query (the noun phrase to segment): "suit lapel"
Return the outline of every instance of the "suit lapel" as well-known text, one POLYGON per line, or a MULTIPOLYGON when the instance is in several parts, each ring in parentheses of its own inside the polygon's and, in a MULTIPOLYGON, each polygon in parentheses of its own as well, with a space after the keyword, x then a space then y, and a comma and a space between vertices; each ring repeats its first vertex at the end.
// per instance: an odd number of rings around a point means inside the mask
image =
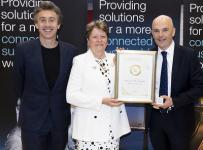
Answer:
POLYGON ((45 87, 49 90, 49 88, 45 73, 43 62, 41 49, 41 45, 39 40, 40 39, 36 40, 35 48, 34 49, 36 52, 37 53, 36 58, 37 56, 39 61, 37 62, 39 67, 40 72, 39 77, 40 78, 41 76, 42 80, 42 84, 46 86, 45 87))
POLYGON ((171 85, 171 93, 173 93, 173 89, 175 89, 172 87, 176 87, 176 84, 178 80, 177 75, 180 70, 180 66, 182 61, 181 56, 181 54, 182 56, 181 51, 178 47, 178 46, 175 45, 173 60, 172 70, 171 85))
POLYGON ((60 55, 59 53, 60 57, 59 60, 60 58, 59 71, 57 78, 53 87, 52 90, 54 90, 57 85, 58 82, 61 82, 58 80, 62 78, 60 77, 63 73, 64 69, 68 69, 67 68, 65 61, 66 59, 70 59, 68 58, 67 57, 67 56, 65 52, 67 52, 63 49, 65 49, 62 43, 59 41, 60 55))
POLYGON ((93 54, 90 49, 89 49, 86 54, 86 60, 85 58, 86 62, 86 65, 90 67, 92 69, 93 69, 94 73, 97 77, 96 78, 98 79, 98 83, 100 80, 104 81, 105 84, 105 79, 101 73, 100 71, 100 67, 98 63, 97 63, 95 58, 93 54))

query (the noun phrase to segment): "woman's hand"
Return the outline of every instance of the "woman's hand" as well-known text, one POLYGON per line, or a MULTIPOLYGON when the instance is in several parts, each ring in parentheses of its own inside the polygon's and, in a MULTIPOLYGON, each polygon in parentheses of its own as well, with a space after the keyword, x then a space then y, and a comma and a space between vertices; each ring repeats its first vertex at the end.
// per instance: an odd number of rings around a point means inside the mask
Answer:
POLYGON ((116 100, 118 99, 110 98, 103 98, 102 103, 103 104, 107 105, 108 106, 114 107, 119 106, 123 104, 123 102, 116 100))

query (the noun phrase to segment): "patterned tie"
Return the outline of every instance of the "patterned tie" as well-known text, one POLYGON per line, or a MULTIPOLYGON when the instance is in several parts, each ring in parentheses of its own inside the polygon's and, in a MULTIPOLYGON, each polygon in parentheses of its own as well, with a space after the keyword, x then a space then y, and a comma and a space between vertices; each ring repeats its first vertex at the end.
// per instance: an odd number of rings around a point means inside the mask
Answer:
POLYGON ((163 57, 163 59, 161 71, 160 83, 159 96, 164 95, 168 95, 168 78, 167 63, 167 59, 166 55, 167 57, 167 52, 163 51, 161 53, 163 57))

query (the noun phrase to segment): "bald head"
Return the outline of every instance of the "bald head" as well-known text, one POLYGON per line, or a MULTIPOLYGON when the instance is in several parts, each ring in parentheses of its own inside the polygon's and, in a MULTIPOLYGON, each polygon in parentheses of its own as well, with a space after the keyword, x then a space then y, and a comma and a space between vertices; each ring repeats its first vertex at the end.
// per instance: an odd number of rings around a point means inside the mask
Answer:
POLYGON ((157 17, 153 20, 152 25, 152 33, 154 40, 158 47, 162 49, 162 50, 166 50, 171 44, 173 40, 173 38, 175 34, 175 30, 172 19, 171 17, 165 15, 161 15, 157 17))
POLYGON ((152 27, 153 29, 153 25, 161 23, 161 22, 169 24, 171 27, 174 27, 173 22, 171 17, 165 15, 161 15, 157 17, 153 20, 152 25, 152 27))

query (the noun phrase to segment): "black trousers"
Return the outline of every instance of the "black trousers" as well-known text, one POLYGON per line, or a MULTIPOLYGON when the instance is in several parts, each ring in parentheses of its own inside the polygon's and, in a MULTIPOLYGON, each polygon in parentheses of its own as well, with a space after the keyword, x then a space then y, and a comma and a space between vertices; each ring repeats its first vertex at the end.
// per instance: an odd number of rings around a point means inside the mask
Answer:
POLYGON ((172 114, 170 114, 164 115, 159 112, 159 110, 153 109, 152 111, 150 124, 150 128, 149 130, 151 142, 154 149, 155 150, 189 150, 190 142, 190 136, 185 136, 188 134, 183 134, 182 130, 179 129, 180 125, 177 125, 176 120, 175 122, 172 114))
POLYGON ((47 119, 47 120, 39 131, 31 131, 22 129, 21 138, 22 140, 23 150, 64 150, 66 146, 68 139, 68 129, 67 131, 61 130, 57 130, 53 125, 53 123, 50 117, 50 115, 47 119))

